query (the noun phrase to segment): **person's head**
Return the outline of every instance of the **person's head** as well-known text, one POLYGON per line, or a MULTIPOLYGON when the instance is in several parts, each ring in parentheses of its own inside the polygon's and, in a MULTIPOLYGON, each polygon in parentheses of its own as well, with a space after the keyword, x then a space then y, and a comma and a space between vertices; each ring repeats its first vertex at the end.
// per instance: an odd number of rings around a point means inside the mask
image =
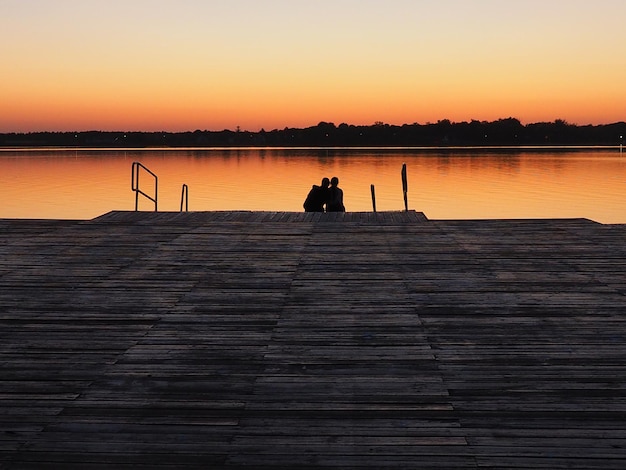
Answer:
POLYGON ((321 183, 321 187, 326 188, 329 186, 330 182, 329 178, 325 177, 326 178, 323 178, 321 183))
POLYGON ((330 181, 331 186, 336 187, 338 185, 339 179, 336 177, 332 177, 332 179, 330 181))

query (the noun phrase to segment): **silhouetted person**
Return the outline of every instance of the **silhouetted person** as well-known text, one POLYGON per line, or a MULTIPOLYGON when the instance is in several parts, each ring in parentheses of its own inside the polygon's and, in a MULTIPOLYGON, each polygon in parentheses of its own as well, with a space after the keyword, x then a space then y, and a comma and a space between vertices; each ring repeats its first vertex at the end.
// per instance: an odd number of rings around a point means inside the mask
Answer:
POLYGON ((330 195, 326 207, 326 212, 345 212, 345 208, 343 202, 343 191, 338 186, 339 181, 337 177, 333 177, 330 182, 330 190, 329 188, 330 195))
POLYGON ((329 178, 323 178, 320 186, 314 185, 308 194, 306 199, 303 205, 305 212, 324 212, 324 206, 327 202, 329 197, 329 178))

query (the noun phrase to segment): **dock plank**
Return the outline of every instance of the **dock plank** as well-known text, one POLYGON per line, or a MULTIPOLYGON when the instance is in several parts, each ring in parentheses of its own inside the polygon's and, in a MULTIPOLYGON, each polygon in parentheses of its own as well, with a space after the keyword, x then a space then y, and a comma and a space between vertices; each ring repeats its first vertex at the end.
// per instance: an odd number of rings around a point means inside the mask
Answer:
POLYGON ((626 469, 626 225, 601 225, 586 219, 540 220, 430 220, 416 211, 329 214, 236 211, 187 213, 114 211, 89 221, 0 220, 0 469, 74 468, 79 469, 132 468, 460 468, 626 469))

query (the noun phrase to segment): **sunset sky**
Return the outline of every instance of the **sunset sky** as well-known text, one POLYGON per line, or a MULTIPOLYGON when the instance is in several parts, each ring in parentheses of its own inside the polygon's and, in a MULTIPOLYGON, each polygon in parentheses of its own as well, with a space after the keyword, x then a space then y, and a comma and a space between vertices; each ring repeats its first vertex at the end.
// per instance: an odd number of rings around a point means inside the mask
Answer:
POLYGON ((321 121, 368 125, 378 121, 393 124, 496 119, 514 117, 525 123, 562 119, 575 124, 602 124, 626 120, 626 0, 129 0, 0 0, 0 132, 111 130, 163 130, 167 131, 236 129, 251 130, 312 126, 321 121))

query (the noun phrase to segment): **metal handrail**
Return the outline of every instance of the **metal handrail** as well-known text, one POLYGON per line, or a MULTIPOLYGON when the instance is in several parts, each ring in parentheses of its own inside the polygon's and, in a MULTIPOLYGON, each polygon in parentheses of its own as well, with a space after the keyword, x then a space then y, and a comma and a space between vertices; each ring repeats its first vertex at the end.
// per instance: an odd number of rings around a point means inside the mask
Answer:
POLYGON ((186 212, 188 212, 188 207, 189 189, 187 184, 183 184, 182 187, 181 199, 180 210, 182 213, 183 209, 183 204, 186 212))
POLYGON ((155 174, 142 164, 139 162, 133 162, 132 166, 131 179, 131 188, 135 193, 135 211, 139 210, 138 209, 139 193, 154 203, 155 207, 155 212, 157 211, 158 187, 158 178, 156 174, 155 174), (139 180, 140 169, 144 170, 153 177, 155 182, 154 191, 154 197, 150 196, 140 189, 139 180))

